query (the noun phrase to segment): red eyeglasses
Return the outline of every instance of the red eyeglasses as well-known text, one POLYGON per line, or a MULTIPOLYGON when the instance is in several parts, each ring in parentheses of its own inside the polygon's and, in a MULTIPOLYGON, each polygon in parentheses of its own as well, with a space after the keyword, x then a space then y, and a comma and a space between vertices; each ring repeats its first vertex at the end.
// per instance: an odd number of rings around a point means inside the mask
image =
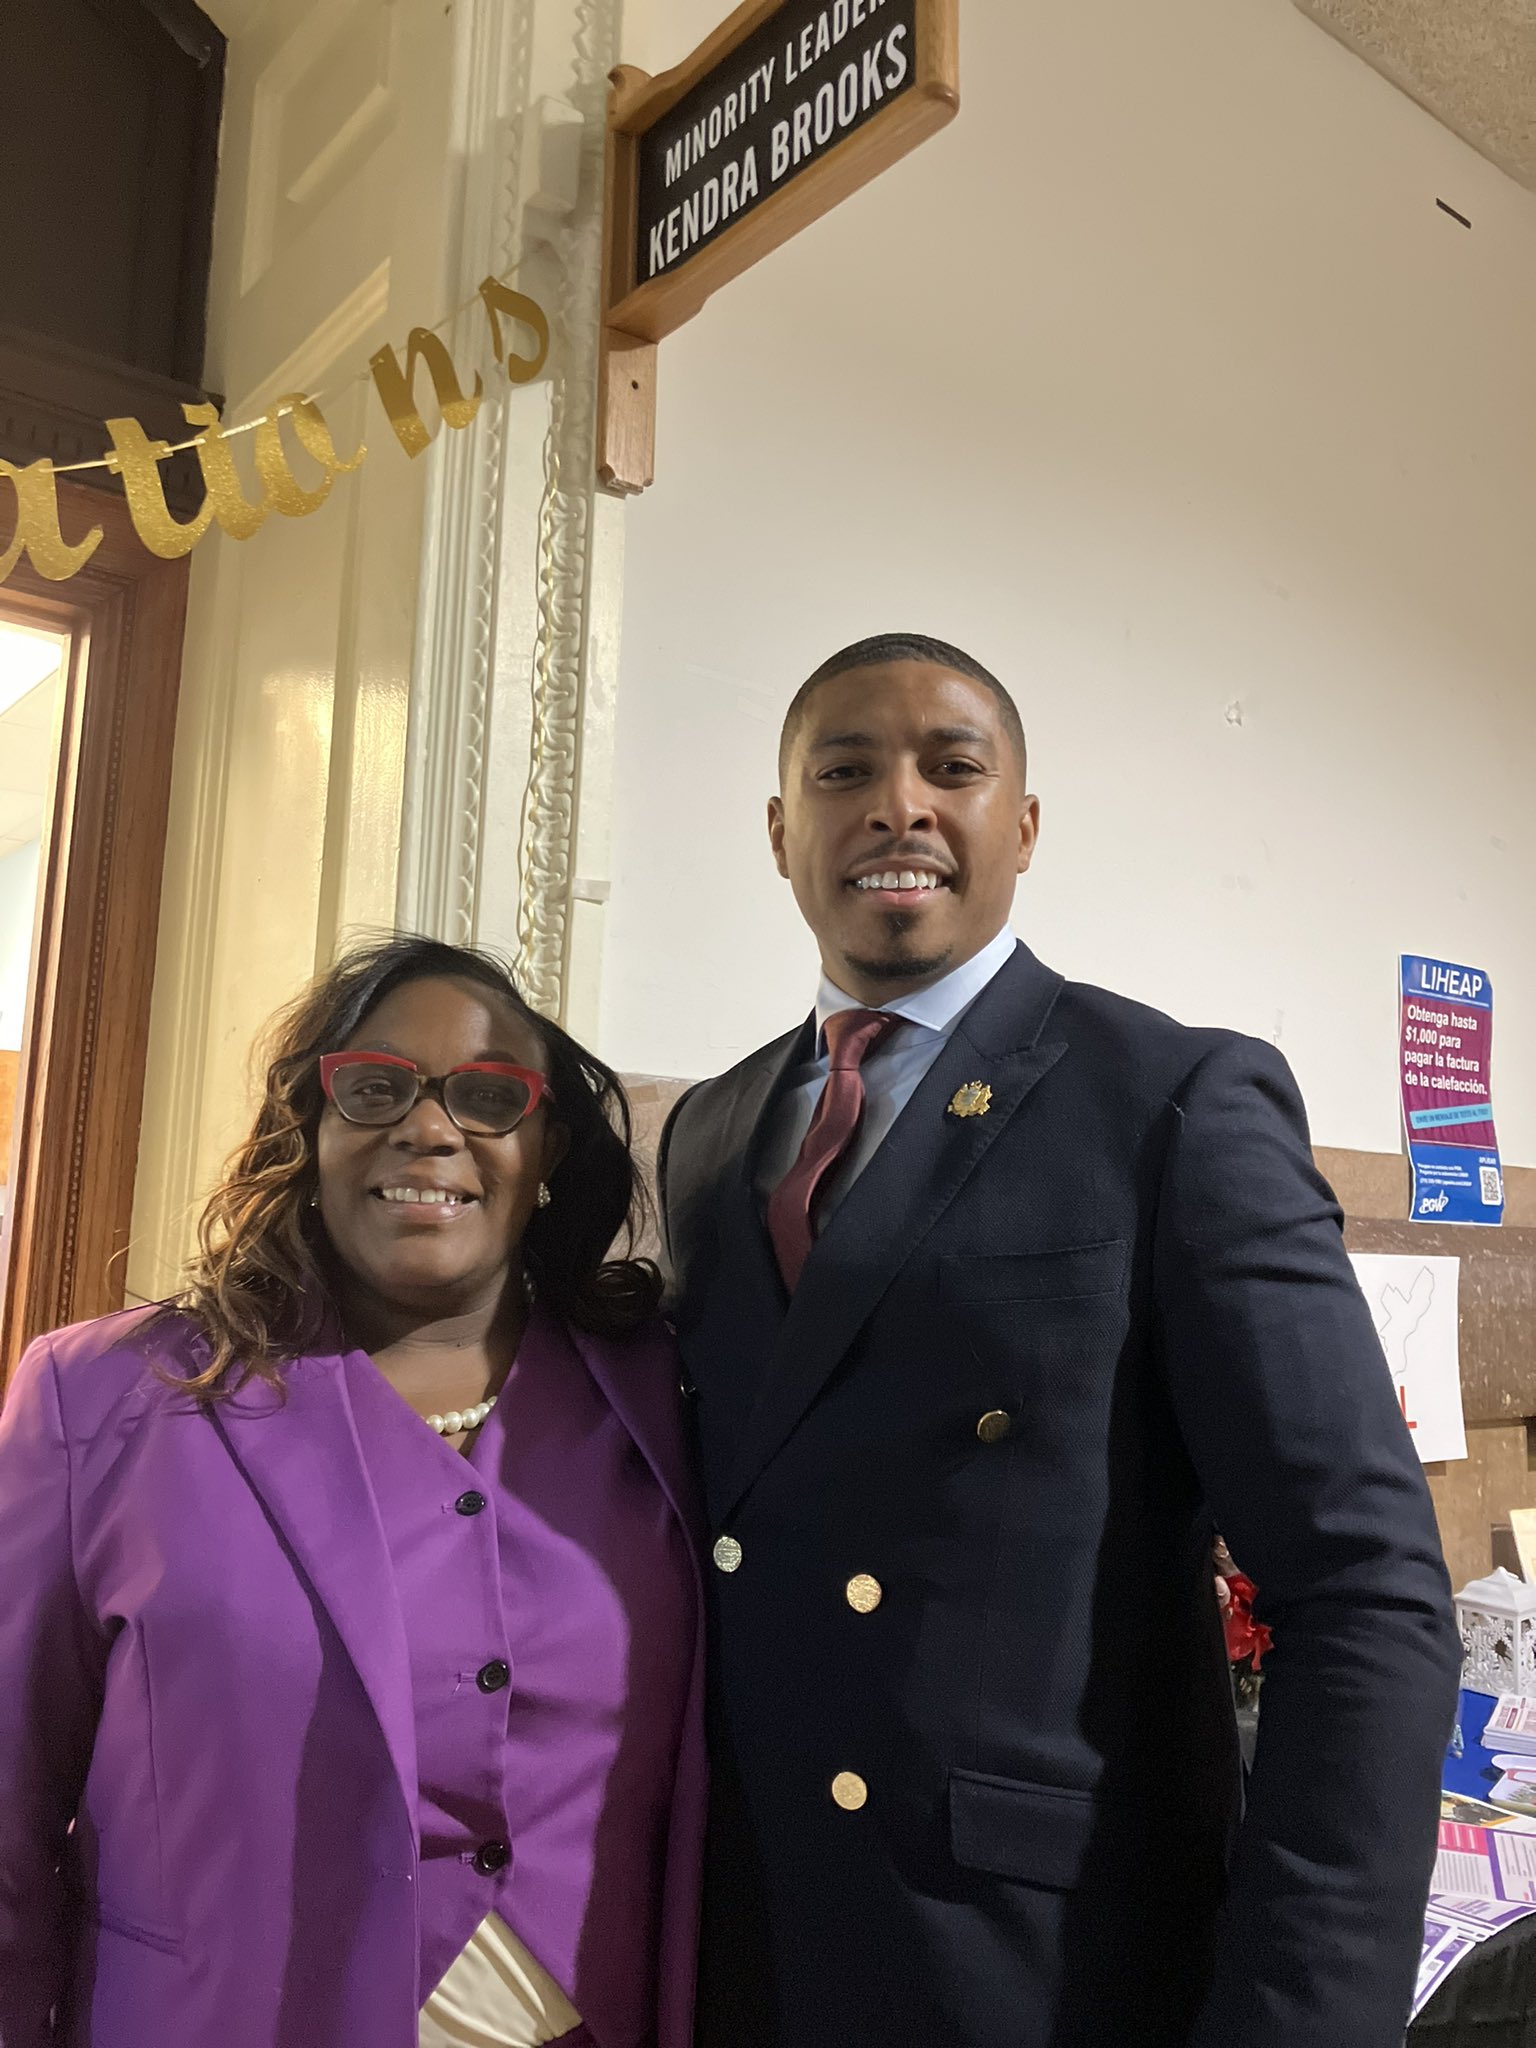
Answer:
POLYGON ((555 1100, 546 1076, 521 1066, 495 1062, 468 1063, 440 1077, 427 1077, 411 1061, 384 1053, 356 1050, 321 1055, 319 1065, 321 1088, 343 1119, 362 1126, 383 1127, 401 1123, 423 1095, 435 1096, 452 1122, 467 1135, 504 1136, 514 1129, 545 1100, 555 1100))

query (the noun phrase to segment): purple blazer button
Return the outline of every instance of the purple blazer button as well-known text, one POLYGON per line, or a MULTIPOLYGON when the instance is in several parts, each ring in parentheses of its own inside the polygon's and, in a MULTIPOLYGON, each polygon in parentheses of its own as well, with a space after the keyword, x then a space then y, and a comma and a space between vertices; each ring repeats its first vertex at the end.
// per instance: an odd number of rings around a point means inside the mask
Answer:
POLYGON ((504 1689, 510 1681, 510 1666, 505 1660, 497 1659, 487 1662, 476 1674, 476 1684, 483 1693, 490 1694, 504 1689))
POLYGON ((473 1516, 482 1512, 486 1505, 486 1497, 478 1491, 472 1489, 460 1494, 455 1503, 456 1511, 462 1516, 473 1516))
POLYGON ((504 1869, 511 1859, 510 1847, 505 1841, 493 1840, 481 1845, 473 1859, 474 1868, 483 1875, 493 1875, 504 1869))

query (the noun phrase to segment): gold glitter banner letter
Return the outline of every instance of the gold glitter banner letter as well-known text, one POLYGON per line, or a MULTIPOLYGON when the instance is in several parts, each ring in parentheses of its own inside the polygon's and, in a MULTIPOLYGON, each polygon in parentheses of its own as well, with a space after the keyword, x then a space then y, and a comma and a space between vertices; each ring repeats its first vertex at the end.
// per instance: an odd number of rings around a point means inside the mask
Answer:
MULTIPOLYGON (((150 437, 137 419, 122 416, 104 422, 112 447, 106 457, 64 465, 64 473, 106 470, 120 477, 133 526, 147 550, 165 560, 187 556, 215 523, 232 540, 249 540, 273 513, 290 520, 309 516, 326 502, 338 477, 355 473, 369 454, 365 442, 349 457, 340 456, 319 404, 302 392, 284 394, 261 418, 229 429, 210 403, 184 404, 181 409, 194 437, 175 445, 150 437), (180 519, 170 510, 159 466, 180 450, 194 451, 206 489, 203 504, 191 518, 180 519), (235 463, 231 442, 250 433, 257 491, 248 495, 235 463), (285 421, 303 454, 319 471, 319 481, 307 489, 295 472, 283 435, 285 421)), ((418 366, 426 365, 443 423, 456 430, 470 426, 484 402, 484 384, 478 373, 467 396, 445 343, 434 330, 415 326, 408 335, 403 368, 394 347, 385 344, 370 360, 369 371, 395 435, 409 456, 417 457, 435 438, 417 407, 414 388, 418 366)), ((26 554, 42 577, 61 583, 77 573, 101 545, 104 530, 97 524, 75 545, 61 536, 55 464, 43 457, 23 469, 0 457, 0 482, 10 482, 17 503, 12 539, 0 554, 0 585, 26 554)), ((498 365, 512 384, 527 384, 542 371, 552 346, 548 319, 539 303, 492 276, 478 287, 498 365), (533 353, 524 355, 511 346, 502 322, 533 337, 533 353)))
POLYGON ((10 479, 18 504, 12 544, 0 557, 0 584, 7 578, 25 550, 39 574, 50 581, 63 582, 77 573, 97 550, 103 538, 103 528, 95 525, 77 546, 65 543, 60 528, 54 465, 44 457, 21 469, 0 457, 0 479, 10 479))
POLYGON ((477 372, 472 396, 464 396, 450 354, 439 336, 424 328, 415 328, 408 338, 405 369, 403 373, 393 347, 387 344, 371 358, 370 367, 381 402, 400 443, 413 459, 427 448, 433 438, 415 404, 413 386, 418 359, 426 362, 444 423, 453 428, 468 427, 482 403, 483 383, 477 372))

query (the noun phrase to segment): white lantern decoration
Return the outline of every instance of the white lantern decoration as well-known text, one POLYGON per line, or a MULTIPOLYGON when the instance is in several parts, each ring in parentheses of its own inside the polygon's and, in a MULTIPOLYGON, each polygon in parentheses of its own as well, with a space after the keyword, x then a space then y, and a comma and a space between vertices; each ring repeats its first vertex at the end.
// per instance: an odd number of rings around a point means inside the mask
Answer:
POLYGON ((1462 1684, 1466 1689, 1493 1695, 1516 1693, 1536 1697, 1536 1588, 1500 1566, 1484 1578, 1469 1583, 1455 1598, 1456 1616, 1465 1654, 1462 1684))

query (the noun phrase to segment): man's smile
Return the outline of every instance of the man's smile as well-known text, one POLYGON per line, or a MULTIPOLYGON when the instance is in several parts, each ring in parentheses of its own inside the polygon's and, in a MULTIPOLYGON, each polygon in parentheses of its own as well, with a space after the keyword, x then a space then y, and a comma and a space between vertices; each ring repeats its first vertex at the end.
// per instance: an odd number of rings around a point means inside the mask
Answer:
POLYGON ((910 855, 905 858, 886 859, 880 866, 865 865, 849 876, 846 886, 859 894, 873 899, 883 908, 910 908, 952 886, 952 876, 932 857, 918 858, 910 855))

